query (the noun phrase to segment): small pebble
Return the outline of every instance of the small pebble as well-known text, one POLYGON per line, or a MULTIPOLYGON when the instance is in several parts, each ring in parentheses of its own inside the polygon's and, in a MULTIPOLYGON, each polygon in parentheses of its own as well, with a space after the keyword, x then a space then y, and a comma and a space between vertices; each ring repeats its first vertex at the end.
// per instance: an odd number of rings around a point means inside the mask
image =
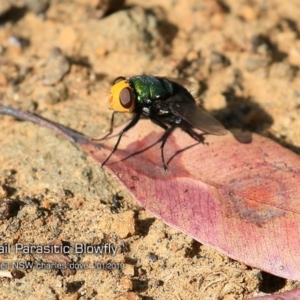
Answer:
POLYGON ((45 12, 48 8, 50 3, 50 0, 23 0, 26 6, 32 11, 37 14, 41 14, 45 12))
POLYGON ((70 64, 66 56, 63 55, 62 51, 58 48, 54 48, 51 53, 50 57, 48 58, 44 72, 44 79, 43 81, 44 85, 53 85, 59 82, 64 76, 64 75, 68 73, 70 69, 70 64))

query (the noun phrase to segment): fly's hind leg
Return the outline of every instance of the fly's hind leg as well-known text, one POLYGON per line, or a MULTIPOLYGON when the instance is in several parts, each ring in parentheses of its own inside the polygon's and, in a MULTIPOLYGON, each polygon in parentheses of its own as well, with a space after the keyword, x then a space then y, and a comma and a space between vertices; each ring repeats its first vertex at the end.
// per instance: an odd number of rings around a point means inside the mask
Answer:
POLYGON ((137 113, 130 122, 120 133, 117 141, 113 149, 109 155, 102 164, 101 167, 103 167, 105 165, 112 155, 117 149, 123 135, 123 134, 134 126, 135 126, 138 121, 139 121, 141 114, 139 113, 137 113))
POLYGON ((201 134, 196 133, 191 129, 185 129, 186 132, 195 140, 203 144, 207 144, 205 142, 205 136, 204 138, 205 133, 201 133, 201 134))
POLYGON ((208 144, 206 143, 205 142, 205 136, 204 138, 205 133, 201 133, 195 132, 191 126, 187 123, 182 122, 181 125, 181 129, 187 133, 195 140, 203 144, 208 144))

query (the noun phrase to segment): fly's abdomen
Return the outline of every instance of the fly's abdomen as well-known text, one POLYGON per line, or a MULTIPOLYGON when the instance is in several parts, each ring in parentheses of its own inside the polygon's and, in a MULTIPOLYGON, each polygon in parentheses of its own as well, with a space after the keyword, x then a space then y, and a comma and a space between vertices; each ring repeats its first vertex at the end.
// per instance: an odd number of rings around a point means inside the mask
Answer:
POLYGON ((171 82, 164 78, 162 78, 151 76, 146 75, 142 75, 140 76, 134 76, 129 79, 135 91, 138 102, 141 102, 146 99, 153 100, 160 99, 164 100, 173 95, 173 86, 171 82))

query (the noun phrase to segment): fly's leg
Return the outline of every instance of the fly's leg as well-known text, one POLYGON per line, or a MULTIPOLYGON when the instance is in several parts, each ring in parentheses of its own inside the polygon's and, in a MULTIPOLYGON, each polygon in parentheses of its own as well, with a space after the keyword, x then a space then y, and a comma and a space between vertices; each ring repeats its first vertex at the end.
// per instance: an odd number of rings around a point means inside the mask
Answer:
POLYGON ((187 133, 195 140, 200 143, 205 144, 205 136, 204 138, 205 133, 197 134, 199 133, 194 132, 192 128, 188 127, 190 126, 184 127, 182 125, 182 129, 187 133))
POLYGON ((163 149, 164 149, 165 144, 169 136, 176 127, 176 125, 172 125, 168 127, 162 138, 162 142, 160 147, 161 149, 161 156, 163 164, 164 170, 167 171, 168 169, 168 168, 165 162, 163 149))
POLYGON ((106 139, 106 138, 112 134, 114 126, 114 118, 116 111, 114 111, 112 115, 110 123, 110 127, 109 131, 104 137, 100 138, 94 138, 91 140, 95 141, 98 141, 106 139))
POLYGON ((160 147, 161 151, 161 157, 164 169, 166 172, 168 169, 168 168, 165 162, 164 153, 164 147, 167 140, 172 131, 175 129, 176 125, 167 126, 167 125, 162 122, 162 121, 157 118, 153 117, 155 116, 150 116, 151 121, 162 128, 166 131, 162 137, 162 142, 160 147))
POLYGON ((139 113, 137 113, 131 121, 120 133, 117 141, 113 149, 109 155, 102 164, 101 167, 103 167, 105 165, 112 155, 117 149, 123 135, 123 134, 134 126, 135 126, 138 121, 139 121, 141 114, 139 113))

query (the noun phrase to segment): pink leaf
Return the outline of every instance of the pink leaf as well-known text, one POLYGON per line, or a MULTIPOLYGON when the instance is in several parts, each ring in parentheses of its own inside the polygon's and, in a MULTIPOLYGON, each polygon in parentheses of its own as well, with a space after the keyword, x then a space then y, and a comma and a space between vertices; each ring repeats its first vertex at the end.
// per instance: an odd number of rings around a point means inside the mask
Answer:
MULTIPOLYGON (((299 242, 300 224, 299 212, 300 188, 300 161, 299 156, 268 139, 255 134, 243 133, 228 134, 224 136, 206 136, 205 144, 197 143, 186 133, 178 129, 168 139, 165 149, 165 155, 169 169, 166 173, 162 166, 160 152, 160 143, 156 143, 163 133, 160 128, 152 126, 148 120, 143 120, 122 139, 119 149, 105 167, 126 187, 133 197, 149 211, 169 225, 191 236, 200 242, 215 248, 233 258, 246 264, 269 272, 275 275, 300 281, 300 246, 299 242)), ((80 145, 98 162, 103 162, 111 150, 116 140, 115 138, 103 142, 103 148, 98 149, 90 143, 80 145)))
POLYGON ((285 292, 278 294, 263 296, 259 297, 255 297, 248 300, 299 300, 300 298, 300 289, 294 289, 294 290, 286 292, 285 292))

